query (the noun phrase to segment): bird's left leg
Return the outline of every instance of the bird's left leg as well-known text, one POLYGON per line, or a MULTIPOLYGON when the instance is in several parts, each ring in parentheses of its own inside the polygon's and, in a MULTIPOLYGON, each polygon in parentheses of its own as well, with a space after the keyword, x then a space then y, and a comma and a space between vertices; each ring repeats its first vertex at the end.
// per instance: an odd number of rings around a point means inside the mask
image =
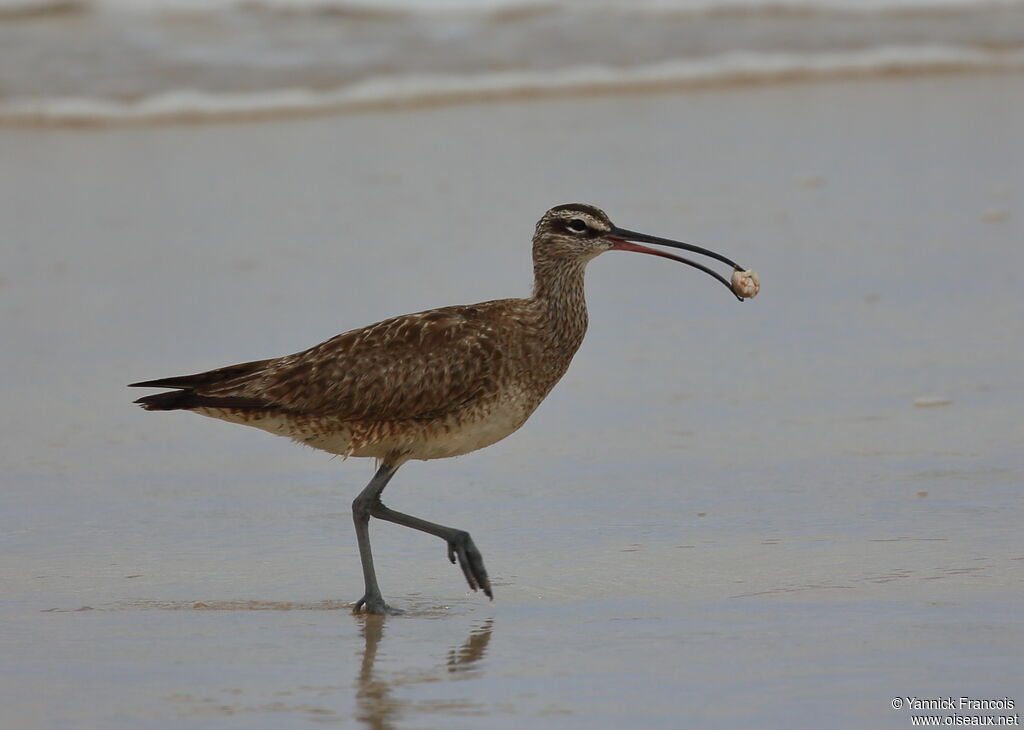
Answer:
POLYGON ((365 591, 363 596, 354 606, 354 612, 358 612, 365 607, 367 613, 383 615, 401 613, 385 604, 378 585, 373 563, 369 535, 369 521, 374 505, 378 505, 381 493, 402 462, 398 461, 384 461, 380 465, 373 478, 352 503, 353 517, 364 577, 365 591))
POLYGON ((412 528, 439 537, 447 542, 449 560, 454 564, 458 562, 471 589, 475 591, 481 589, 489 598, 493 599, 492 589, 480 554, 468 532, 434 523, 390 509, 377 499, 370 507, 370 515, 376 518, 412 528))

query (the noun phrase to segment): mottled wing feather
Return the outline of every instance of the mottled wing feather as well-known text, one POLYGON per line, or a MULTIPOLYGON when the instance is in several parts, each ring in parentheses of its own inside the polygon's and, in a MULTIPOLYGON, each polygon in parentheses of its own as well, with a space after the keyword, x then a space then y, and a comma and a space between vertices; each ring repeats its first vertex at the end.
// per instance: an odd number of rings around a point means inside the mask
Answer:
POLYGON ((230 367, 222 369, 226 376, 221 382, 191 385, 198 394, 216 397, 244 398, 265 403, 265 407, 348 420, 380 421, 433 419, 455 411, 494 390, 504 359, 492 318, 501 308, 485 305, 449 307, 397 317, 337 336, 301 353, 263 362, 257 370, 240 373, 230 367))

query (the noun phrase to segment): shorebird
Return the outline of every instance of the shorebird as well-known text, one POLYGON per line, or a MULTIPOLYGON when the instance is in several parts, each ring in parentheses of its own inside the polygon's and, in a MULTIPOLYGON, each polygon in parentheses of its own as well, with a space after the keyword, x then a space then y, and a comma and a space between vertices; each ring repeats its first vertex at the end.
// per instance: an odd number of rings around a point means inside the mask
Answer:
POLYGON ((494 300, 472 305, 444 307, 393 318, 343 333, 296 354, 228 366, 197 374, 133 383, 131 387, 158 387, 175 389, 135 400, 148 411, 182 410, 258 428, 340 456, 375 458, 376 473, 351 505, 364 580, 364 594, 352 609, 377 614, 398 613, 385 603, 376 578, 369 539, 369 519, 373 517, 425 532, 446 541, 449 561, 458 563, 470 587, 494 598, 483 560, 469 533, 392 510, 380 501, 383 489, 404 462, 458 456, 489 446, 519 429, 566 371, 586 332, 588 321, 584 292, 584 272, 587 262, 608 250, 631 251, 666 257, 700 269, 726 285, 740 301, 757 293, 756 276, 713 250, 617 228, 603 211, 586 204, 565 204, 550 209, 537 223, 532 243, 534 283, 530 298, 494 300), (732 283, 703 264, 639 244, 644 243, 673 247, 711 257, 733 267, 732 283))

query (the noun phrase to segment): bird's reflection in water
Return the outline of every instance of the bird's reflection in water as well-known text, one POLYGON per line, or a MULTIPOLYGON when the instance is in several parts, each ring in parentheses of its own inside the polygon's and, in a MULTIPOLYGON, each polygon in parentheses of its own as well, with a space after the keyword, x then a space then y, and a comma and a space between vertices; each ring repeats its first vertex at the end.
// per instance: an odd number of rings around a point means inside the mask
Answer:
MULTIPOLYGON (((397 687, 426 682, 435 682, 444 677, 440 669, 434 668, 412 677, 404 672, 392 677, 382 677, 374 670, 378 649, 384 633, 386 619, 381 616, 365 615, 360 617, 365 646, 356 683, 356 719, 373 730, 390 730, 403 716, 413 713, 436 711, 441 708, 419 706, 412 702, 394 697, 393 690, 397 687)), ((473 630, 460 646, 449 648, 446 666, 447 675, 471 672, 486 654, 493 628, 493 619, 488 619, 473 630)), ((446 705, 447 710, 455 709, 449 701, 446 705)), ((468 700, 465 709, 471 709, 468 700)))
POLYGON ((448 671, 452 673, 463 672, 474 668, 478 661, 484 657, 491 637, 493 623, 493 619, 488 619, 479 627, 473 630, 465 641, 460 647, 450 649, 448 657, 448 671))

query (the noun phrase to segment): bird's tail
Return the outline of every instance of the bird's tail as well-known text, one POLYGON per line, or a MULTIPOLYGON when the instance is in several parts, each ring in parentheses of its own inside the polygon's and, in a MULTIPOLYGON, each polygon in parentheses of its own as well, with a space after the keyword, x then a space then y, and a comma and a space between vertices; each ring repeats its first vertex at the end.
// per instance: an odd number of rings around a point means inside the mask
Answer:
POLYGON ((264 360, 240 364, 192 375, 175 377, 133 383, 128 387, 155 387, 176 389, 172 391, 145 396, 134 401, 145 409, 154 411, 187 410, 199 408, 254 409, 267 409, 271 404, 247 395, 239 395, 237 386, 243 384, 245 380, 259 373, 268 361, 264 360))
POLYGON ((257 409, 265 410, 269 407, 266 402, 251 398, 232 396, 212 396, 202 395, 190 390, 179 390, 145 396, 134 401, 146 410, 153 411, 188 410, 199 408, 220 408, 236 410, 257 409))

